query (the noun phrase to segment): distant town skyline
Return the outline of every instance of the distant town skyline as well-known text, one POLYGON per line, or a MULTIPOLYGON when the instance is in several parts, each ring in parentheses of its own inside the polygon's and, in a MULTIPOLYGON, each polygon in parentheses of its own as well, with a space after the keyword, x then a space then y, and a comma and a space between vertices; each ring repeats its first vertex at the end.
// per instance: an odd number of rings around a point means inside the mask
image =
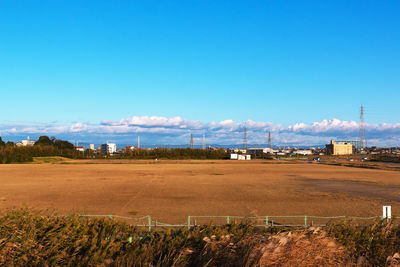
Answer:
POLYGON ((211 143, 238 143, 242 138, 239 125, 249 121, 249 142, 266 140, 267 129, 272 128, 274 142, 289 142, 311 144, 326 143, 329 138, 356 138, 358 134, 359 107, 362 103, 365 107, 366 134, 370 144, 389 145, 400 145, 400 121, 398 116, 400 99, 400 36, 399 1, 216 1, 184 1, 164 2, 71 0, 55 1, 1 1, 0 8, 0 135, 9 139, 30 135, 47 134, 71 139, 98 140, 103 143, 107 138, 122 142, 143 135, 143 142, 187 144, 191 133, 195 134, 195 143, 205 133, 211 143), (157 125, 159 120, 168 122, 180 121, 175 125, 157 125), (129 123, 136 118, 140 124, 129 123))

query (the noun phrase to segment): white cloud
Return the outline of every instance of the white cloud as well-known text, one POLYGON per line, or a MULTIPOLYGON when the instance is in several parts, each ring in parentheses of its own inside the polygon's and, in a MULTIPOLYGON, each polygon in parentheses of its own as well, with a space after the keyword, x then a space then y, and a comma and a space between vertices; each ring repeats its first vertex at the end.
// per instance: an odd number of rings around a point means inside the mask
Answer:
MULTIPOLYGON (((177 117, 170 118, 158 116, 136 116, 129 118, 125 118, 118 121, 102 121, 98 124, 76 122, 70 125, 60 125, 56 123, 40 124, 30 124, 16 123, 0 124, 0 133, 5 137, 10 136, 37 135, 56 135, 61 138, 83 138, 92 142, 96 140, 107 140, 110 136, 116 140, 132 140, 138 135, 143 136, 149 143, 162 144, 166 142, 178 144, 187 144, 190 133, 195 134, 195 140, 200 140, 204 133, 207 137, 207 143, 226 144, 241 143, 243 139, 243 126, 247 127, 249 143, 257 144, 265 144, 267 140, 267 132, 271 130, 274 144, 283 144, 287 143, 308 145, 313 144, 323 144, 332 139, 346 139, 355 140, 358 135, 358 123, 354 121, 342 121, 338 119, 323 120, 309 124, 300 122, 286 127, 272 122, 258 122, 251 120, 242 123, 229 119, 218 122, 212 122, 208 123, 190 120, 177 117)), ((400 140, 400 123, 390 124, 384 123, 382 124, 366 124, 367 137, 370 144, 383 145, 393 145, 400 140)))

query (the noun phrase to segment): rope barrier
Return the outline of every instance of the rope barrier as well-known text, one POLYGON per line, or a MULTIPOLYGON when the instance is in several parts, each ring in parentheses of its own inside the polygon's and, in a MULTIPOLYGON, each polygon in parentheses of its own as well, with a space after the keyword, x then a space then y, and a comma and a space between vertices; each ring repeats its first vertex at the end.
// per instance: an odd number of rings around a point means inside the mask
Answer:
POLYGON ((136 226, 148 227, 148 230, 151 231, 152 227, 181 227, 185 226, 189 229, 193 226, 199 225, 196 220, 195 220, 193 225, 193 219, 205 219, 209 219, 211 223, 213 219, 224 219, 224 223, 229 224, 234 220, 256 220, 264 222, 262 225, 255 225, 258 226, 268 228, 269 225, 274 226, 291 226, 295 227, 302 226, 306 227, 310 225, 314 225, 312 219, 321 219, 328 220, 337 219, 360 220, 364 220, 385 219, 381 216, 364 217, 350 216, 319 216, 299 215, 289 216, 291 215, 281 216, 206 216, 202 215, 196 216, 188 216, 187 222, 180 224, 175 224, 165 223, 157 221, 152 220, 150 215, 137 218, 115 215, 92 215, 79 215, 79 217, 107 217, 111 219, 119 219, 140 221, 147 220, 141 224, 137 224, 136 226), (303 219, 303 224, 295 223, 287 223, 279 222, 279 219, 303 219), (275 218, 275 221, 271 220, 275 218))

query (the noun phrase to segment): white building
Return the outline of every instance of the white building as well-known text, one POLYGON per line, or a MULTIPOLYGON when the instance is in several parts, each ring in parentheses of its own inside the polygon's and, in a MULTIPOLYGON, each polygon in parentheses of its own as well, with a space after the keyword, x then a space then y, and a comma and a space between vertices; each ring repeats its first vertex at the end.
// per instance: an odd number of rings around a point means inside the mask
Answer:
POLYGON ((89 147, 89 149, 94 151, 95 149, 95 148, 94 144, 90 144, 89 147))
POLYGON ((36 143, 35 142, 34 140, 30 140, 29 135, 26 140, 22 140, 21 142, 23 146, 32 146, 36 143))
POLYGON ((235 154, 230 154, 230 159, 235 160, 251 160, 251 155, 235 154))
POLYGON ((293 152, 293 154, 302 155, 312 155, 312 150, 297 150, 293 152))
POLYGON ((102 144, 101 146, 101 150, 103 154, 112 154, 116 152, 117 150, 116 144, 114 143, 109 143, 105 144, 102 144))
POLYGON ((75 150, 77 151, 84 152, 84 147, 82 146, 75 146, 75 150))

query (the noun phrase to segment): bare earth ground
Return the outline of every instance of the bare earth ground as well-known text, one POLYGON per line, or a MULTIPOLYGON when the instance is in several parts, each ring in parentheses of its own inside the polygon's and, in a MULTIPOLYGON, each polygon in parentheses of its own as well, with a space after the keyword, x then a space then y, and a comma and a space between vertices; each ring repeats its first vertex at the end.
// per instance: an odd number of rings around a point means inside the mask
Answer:
POLYGON ((146 215, 163 222, 172 223, 184 222, 188 215, 228 215, 247 216, 298 215, 337 216, 341 215, 354 216, 376 216, 381 215, 382 204, 392 204, 392 214, 400 214, 400 172, 396 171, 355 168, 314 164, 274 164, 262 161, 241 162, 231 161, 72 161, 61 164, 20 164, 0 165, 0 210, 13 207, 27 206, 39 209, 55 209, 62 214, 111 214, 134 217, 146 215))

